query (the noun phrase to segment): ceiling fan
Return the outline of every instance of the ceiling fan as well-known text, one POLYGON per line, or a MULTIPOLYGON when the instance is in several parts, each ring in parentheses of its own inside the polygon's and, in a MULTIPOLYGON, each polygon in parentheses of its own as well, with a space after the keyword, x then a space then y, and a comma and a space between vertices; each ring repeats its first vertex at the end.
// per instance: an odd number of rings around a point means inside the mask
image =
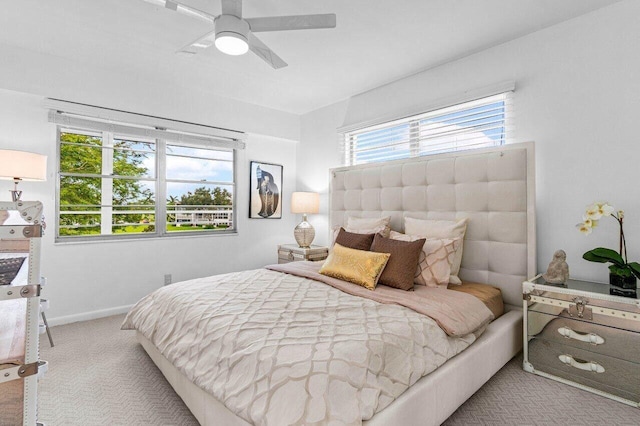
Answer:
POLYGON ((332 28, 336 27, 336 14, 297 15, 255 18, 242 18, 242 0, 221 0, 222 13, 216 16, 195 8, 176 0, 144 0, 150 3, 161 5, 168 9, 210 22, 214 24, 214 30, 209 32, 183 47, 179 52, 194 54, 209 47, 214 44, 222 52, 231 55, 241 55, 250 50, 265 61, 275 69, 283 68, 288 64, 283 60, 253 34, 259 32, 294 30, 332 28))

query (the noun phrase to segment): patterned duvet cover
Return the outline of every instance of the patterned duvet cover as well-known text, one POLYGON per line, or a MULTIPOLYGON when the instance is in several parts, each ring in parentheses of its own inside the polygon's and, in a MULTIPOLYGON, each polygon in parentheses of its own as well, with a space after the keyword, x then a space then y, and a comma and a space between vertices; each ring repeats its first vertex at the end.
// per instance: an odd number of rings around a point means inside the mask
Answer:
POLYGON ((266 269, 259 269, 192 280, 164 287, 141 299, 132 309, 123 323, 122 329, 138 329, 187 378, 212 395, 238 416, 255 425, 308 425, 312 424, 359 425, 387 406, 410 386, 473 343, 491 318, 491 312, 480 302, 479 310, 486 309, 476 329, 465 336, 448 336, 433 318, 395 303, 383 303, 347 293, 330 285, 300 276, 266 269))

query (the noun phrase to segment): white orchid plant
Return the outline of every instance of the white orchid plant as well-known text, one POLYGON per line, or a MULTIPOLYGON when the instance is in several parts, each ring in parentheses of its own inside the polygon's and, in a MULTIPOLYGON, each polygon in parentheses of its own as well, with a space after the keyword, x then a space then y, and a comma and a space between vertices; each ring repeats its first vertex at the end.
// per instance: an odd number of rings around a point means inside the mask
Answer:
POLYGON ((583 258, 589 261, 601 263, 611 263, 609 269, 612 274, 625 278, 633 276, 640 278, 640 263, 636 262, 627 262, 626 242, 623 229, 624 211, 620 210, 616 211, 614 207, 605 202, 601 203, 595 203, 587 207, 585 214, 583 216, 583 222, 576 225, 580 232, 587 235, 591 234, 592 230, 597 226, 600 219, 608 216, 612 217, 618 222, 620 230, 619 248, 618 252, 607 248, 599 247, 584 253, 583 258))

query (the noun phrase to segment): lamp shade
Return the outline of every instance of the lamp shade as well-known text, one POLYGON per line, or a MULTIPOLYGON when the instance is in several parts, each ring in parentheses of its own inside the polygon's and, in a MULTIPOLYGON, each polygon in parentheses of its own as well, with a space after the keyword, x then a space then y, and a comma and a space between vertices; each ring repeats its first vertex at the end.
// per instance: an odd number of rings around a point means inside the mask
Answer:
POLYGON ((294 213, 317 214, 319 211, 319 194, 314 192, 293 192, 291 200, 291 212, 294 213))
POLYGON ((47 156, 29 152, 13 150, 0 150, 0 179, 13 179, 17 178, 23 180, 46 180, 47 156))

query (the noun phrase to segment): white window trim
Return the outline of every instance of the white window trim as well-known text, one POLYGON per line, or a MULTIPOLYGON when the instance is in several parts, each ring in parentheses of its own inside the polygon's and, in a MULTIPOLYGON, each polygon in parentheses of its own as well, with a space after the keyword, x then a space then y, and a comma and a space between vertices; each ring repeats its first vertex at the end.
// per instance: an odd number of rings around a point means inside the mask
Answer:
MULTIPOLYGON (((163 128, 150 129, 148 124, 129 125, 121 122, 106 121, 102 118, 82 117, 59 110, 51 110, 49 114, 49 121, 58 124, 56 134, 56 184, 55 207, 55 243, 82 243, 93 242, 143 240, 158 238, 200 237, 237 235, 237 150, 245 148, 245 143, 238 139, 230 139, 220 136, 217 127, 206 135, 190 133, 200 127, 208 127, 187 123, 175 122, 161 118, 163 124, 178 123, 169 129, 163 128), (111 234, 111 223, 109 212, 113 208, 107 207, 101 208, 101 234, 88 236, 61 236, 59 232, 61 176, 60 164, 61 146, 60 138, 61 130, 77 131, 81 133, 100 132, 103 139, 103 150, 112 154, 103 160, 101 173, 104 177, 112 164, 113 149, 104 148, 113 145, 113 133, 145 139, 154 139, 156 149, 155 192, 156 199, 154 212, 156 232, 150 233, 122 234, 111 234), (167 210, 166 203, 159 203, 158 200, 166 200, 166 145, 176 145, 195 148, 212 148, 232 152, 233 166, 232 183, 220 182, 221 185, 233 187, 232 202, 232 229, 226 230, 176 231, 166 232, 166 218, 167 210), (189 133, 185 133, 177 128, 190 128, 189 133), (108 233, 105 227, 109 227, 108 233)), ((102 206, 111 206, 111 195, 108 188, 101 195, 102 206)), ((127 123, 134 121, 138 115, 131 113, 121 113, 126 115, 127 123)), ((234 136, 244 137, 244 133, 233 131, 234 136)), ((101 108, 91 106, 92 110, 101 108)))
MULTIPOLYGON (((505 114, 503 125, 505 131, 503 143, 508 143, 512 129, 511 95, 515 87, 515 83, 507 82, 477 91, 474 91, 473 95, 466 94, 456 99, 464 99, 452 103, 447 102, 443 105, 426 109, 419 112, 387 120, 379 119, 368 121, 372 124, 343 127, 338 129, 339 144, 344 165, 349 166, 374 162, 387 161, 383 159, 355 163, 356 157, 359 151, 353 149, 353 139, 359 134, 365 134, 380 129, 391 128, 395 125, 409 125, 408 139, 401 143, 409 145, 409 155, 397 157, 389 157, 388 160, 411 158, 424 155, 432 155, 428 152, 421 153, 421 143, 419 123, 421 119, 434 113, 441 115, 448 109, 454 109, 463 105, 484 100, 501 95, 506 95, 504 99, 506 103, 504 109, 505 114)), ((476 149, 480 147, 463 146, 459 149, 476 149)), ((441 152, 448 152, 448 148, 441 152)), ((455 148, 450 151, 459 151, 455 148)))

